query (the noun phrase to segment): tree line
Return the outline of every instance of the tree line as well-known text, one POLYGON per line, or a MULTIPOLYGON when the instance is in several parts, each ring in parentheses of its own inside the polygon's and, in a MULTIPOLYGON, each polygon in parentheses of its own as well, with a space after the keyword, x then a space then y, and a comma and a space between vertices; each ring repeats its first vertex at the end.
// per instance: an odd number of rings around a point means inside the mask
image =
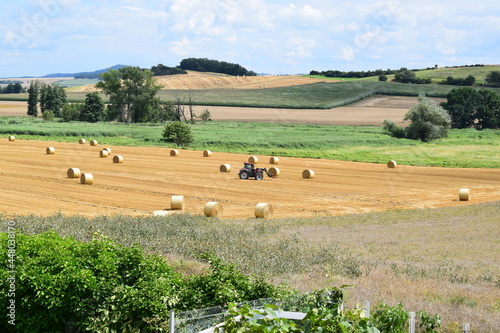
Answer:
POLYGON ((225 62, 225 61, 212 60, 205 58, 188 58, 182 60, 179 67, 184 70, 189 70, 205 72, 212 72, 230 75, 237 76, 255 76, 257 75, 254 71, 250 71, 238 64, 225 62))
POLYGON ((446 137, 449 128, 461 129, 468 128, 474 128, 479 130, 488 129, 500 129, 500 95, 493 91, 488 89, 477 89, 470 87, 455 88, 446 95, 447 101, 438 104, 424 96, 419 96, 419 102, 410 109, 403 119, 411 121, 411 124, 407 128, 402 128, 398 126, 393 122, 389 120, 384 120, 384 129, 386 133, 394 137, 411 139, 426 142, 441 138, 446 137))
MULTIPOLYGON (((37 117, 40 110, 44 118, 60 117, 65 121, 84 121, 88 122, 109 121, 121 121, 127 123, 163 122, 172 121, 194 122, 196 116, 192 110, 193 97, 189 96, 187 100, 177 96, 175 102, 162 102, 157 95, 162 86, 156 84, 151 71, 137 67, 130 66, 102 73, 100 77, 101 81, 96 84, 96 88, 101 89, 103 93, 109 97, 109 104, 105 104, 99 92, 87 93, 85 103, 68 103, 65 90, 61 86, 47 84, 37 81, 32 81, 28 90, 28 110, 26 114, 37 117), (184 107, 188 104, 188 110, 184 107)), ((209 120, 210 116, 208 113, 200 116, 202 120, 209 120)))
POLYGON ((21 93, 25 92, 25 90, 19 81, 15 83, 11 83, 7 84, 4 88, 0 87, 0 94, 4 94, 21 93))
POLYGON ((311 70, 309 74, 314 76, 319 75, 328 77, 351 78, 361 78, 375 76, 387 75, 391 75, 396 73, 400 70, 385 69, 387 70, 377 69, 376 70, 362 71, 345 71, 333 70, 321 71, 311 70))

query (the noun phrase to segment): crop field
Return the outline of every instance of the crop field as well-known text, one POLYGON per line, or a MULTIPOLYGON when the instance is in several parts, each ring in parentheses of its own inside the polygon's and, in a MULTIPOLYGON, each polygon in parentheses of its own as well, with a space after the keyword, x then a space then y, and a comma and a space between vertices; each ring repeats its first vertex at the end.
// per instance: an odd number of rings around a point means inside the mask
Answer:
MULTIPOLYGON (((282 157, 278 166, 282 174, 276 178, 266 178, 262 181, 249 180, 243 181, 238 178, 237 171, 247 159, 248 155, 221 153, 214 153, 212 157, 203 157, 201 151, 181 150, 179 156, 171 157, 169 148, 144 148, 111 146, 112 155, 105 158, 99 157, 99 151, 104 147, 68 143, 17 140, 12 142, 2 137, 0 148, 2 159, 2 195, 5 199, 0 210, 4 212, 51 214, 55 213, 95 215, 116 213, 136 215, 148 215, 157 210, 168 210, 170 206, 170 197, 174 195, 184 195, 186 203, 186 211, 195 214, 201 214, 207 201, 218 201, 224 206, 224 218, 248 218, 254 216, 254 206, 261 202, 270 203, 274 208, 276 217, 308 217, 320 215, 336 215, 389 210, 456 206, 500 200, 500 175, 497 169, 457 169, 399 166, 391 170, 384 164, 358 163, 282 157), (94 184, 87 186, 65 176, 68 168, 78 168, 83 172, 93 174, 94 184), (458 193, 461 188, 469 188, 474 199, 469 202, 458 201, 458 193), (302 171, 309 168, 315 172, 315 179, 302 179, 302 171), (230 164, 233 169, 230 173, 218 172, 221 164, 230 164), (113 155, 121 155, 125 159, 122 164, 112 164, 113 155), (55 147, 55 154, 45 154, 48 146, 55 147)), ((258 166, 270 167, 269 156, 259 156, 258 166)))
MULTIPOLYGON (((345 82, 319 82, 290 86, 284 86, 272 88, 222 89, 169 89, 161 90, 158 95, 162 101, 173 101, 178 98, 185 103, 190 97, 194 105, 264 108, 307 109, 329 109, 349 105, 363 100, 374 95, 403 96, 417 97, 420 93, 430 97, 444 98, 455 86, 448 86, 433 84, 407 84, 392 82, 347 81, 345 82)), ((20 94, 6 94, 0 95, 1 100, 27 101, 28 93, 20 94)), ((84 102, 87 92, 67 92, 69 102, 84 102)), ((497 92, 500 88, 487 88, 497 92)))
MULTIPOLYGON (((195 113, 208 109, 215 121, 192 125, 195 141, 188 149, 179 149, 179 156, 170 156, 171 147, 160 141, 161 125, 104 123, 93 124, 47 122, 26 117, 26 102, 0 102, 0 116, 0 125, 1 219, 18 219, 19 231, 31 233, 52 229, 86 242, 94 232, 100 232, 127 246, 138 244, 148 251, 161 253, 186 274, 204 268, 197 256, 201 252, 212 251, 225 261, 236 264, 246 273, 267 275, 274 283, 285 282, 303 291, 346 284, 355 285, 349 293, 349 302, 381 301, 391 304, 402 302, 411 311, 424 310, 442 315, 444 332, 461 332, 461 323, 470 322, 475 332, 495 332, 500 320, 499 271, 500 162, 498 130, 450 130, 448 138, 430 143, 394 139, 382 133, 380 125, 385 118, 403 124, 402 118, 419 93, 431 94, 438 101, 453 87, 353 81, 340 82, 318 82, 311 84, 261 87, 249 85, 233 89, 219 88, 173 89, 161 91, 161 99, 195 97, 195 113), (259 158, 258 166, 280 168, 280 177, 241 181, 236 174, 251 154, 259 158), (210 201, 220 202, 224 210, 220 219, 203 217, 204 205, 210 201), (274 210, 272 220, 255 219, 254 208, 259 203, 270 203, 274 210), (93 175, 93 185, 84 185, 66 175, 70 167, 93 175), (171 196, 184 196, 184 210, 171 210, 171 196), (470 201, 459 201, 459 189, 470 189, 470 201), (314 171, 314 179, 304 179, 301 174, 307 169, 314 171), (112 150, 108 157, 100 157, 98 152, 106 146, 112 150), (229 173, 219 172, 222 164, 232 165, 229 173), (397 161, 396 169, 387 168, 389 158, 397 161), (270 156, 279 156, 279 164, 270 165, 270 156), (212 157, 203 157, 203 149, 212 149, 212 157), (113 163, 113 157, 123 156, 123 163, 113 163), (158 210, 165 211, 168 216, 152 216, 158 210), (15 141, 7 140, 10 131, 17 136, 15 141), (86 144, 77 144, 80 136, 88 140, 86 144), (91 138, 99 141, 97 146, 89 146, 91 138), (54 147, 55 154, 47 154, 47 147, 54 147)), ((86 92, 73 92, 68 94, 72 100, 83 100, 86 92)))

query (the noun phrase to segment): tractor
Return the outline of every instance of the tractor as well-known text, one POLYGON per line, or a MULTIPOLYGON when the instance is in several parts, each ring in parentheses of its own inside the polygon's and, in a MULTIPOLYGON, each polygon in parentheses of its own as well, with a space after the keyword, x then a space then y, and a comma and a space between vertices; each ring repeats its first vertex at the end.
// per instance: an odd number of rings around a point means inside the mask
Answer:
POLYGON ((246 180, 254 176, 255 180, 262 180, 264 177, 264 173, 266 173, 269 177, 273 178, 274 176, 270 174, 267 170, 267 168, 256 168, 254 164, 255 163, 248 162, 244 162, 244 166, 240 170, 238 174, 240 179, 246 180))

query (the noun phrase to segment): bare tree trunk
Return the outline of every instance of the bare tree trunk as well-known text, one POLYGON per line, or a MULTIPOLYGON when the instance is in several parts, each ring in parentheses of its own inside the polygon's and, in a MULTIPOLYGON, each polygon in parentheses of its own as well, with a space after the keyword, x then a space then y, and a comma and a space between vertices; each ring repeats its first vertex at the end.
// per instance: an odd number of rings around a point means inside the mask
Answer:
POLYGON ((190 114, 190 120, 193 125, 195 121, 194 118, 196 116, 193 111, 193 97, 190 92, 190 94, 188 96, 188 103, 190 114))
POLYGON ((176 111, 178 114, 180 121, 183 117, 185 123, 187 123, 187 119, 185 114, 183 101, 181 99, 179 95, 175 95, 174 98, 175 98, 176 106, 176 111))

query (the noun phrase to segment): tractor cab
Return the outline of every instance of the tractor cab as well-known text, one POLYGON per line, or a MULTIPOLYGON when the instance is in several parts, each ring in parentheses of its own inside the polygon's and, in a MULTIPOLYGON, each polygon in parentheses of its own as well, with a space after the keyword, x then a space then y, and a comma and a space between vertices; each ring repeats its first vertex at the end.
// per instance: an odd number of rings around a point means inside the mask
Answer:
POLYGON ((243 170, 244 169, 246 169, 252 172, 254 171, 255 167, 254 163, 248 162, 244 162, 243 170))

